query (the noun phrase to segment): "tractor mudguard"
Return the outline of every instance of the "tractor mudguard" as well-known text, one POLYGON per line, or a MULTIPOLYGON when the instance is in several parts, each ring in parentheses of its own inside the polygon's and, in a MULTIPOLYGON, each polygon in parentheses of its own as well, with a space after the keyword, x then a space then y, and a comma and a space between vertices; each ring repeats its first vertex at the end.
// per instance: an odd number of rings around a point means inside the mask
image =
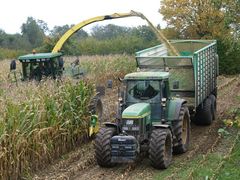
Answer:
POLYGON ((102 124, 107 127, 115 128, 117 133, 118 134, 122 132, 121 129, 118 124, 109 122, 106 122, 102 124))
POLYGON ((171 126, 168 124, 154 123, 153 126, 153 128, 158 129, 169 129, 171 132, 173 136, 173 131, 171 126))
POLYGON ((162 128, 166 129, 169 128, 170 130, 170 125, 166 124, 154 124, 153 127, 156 128, 162 128))
POLYGON ((173 121, 178 119, 179 113, 182 106, 182 105, 186 103, 187 101, 183 99, 175 98, 177 99, 172 99, 168 102, 167 109, 167 120, 169 121, 173 121))

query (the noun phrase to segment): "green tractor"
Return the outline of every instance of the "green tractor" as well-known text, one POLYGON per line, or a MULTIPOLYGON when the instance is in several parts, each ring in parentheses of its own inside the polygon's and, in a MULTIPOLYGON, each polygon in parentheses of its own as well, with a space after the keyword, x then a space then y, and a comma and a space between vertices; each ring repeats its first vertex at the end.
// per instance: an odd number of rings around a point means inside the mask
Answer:
POLYGON ((22 80, 35 80, 39 81, 44 77, 50 77, 54 79, 61 77, 63 73, 64 68, 64 64, 63 60, 61 56, 64 55, 61 53, 33 53, 28 55, 20 56, 18 59, 22 65, 22 80))
POLYGON ((178 153, 182 153, 186 151, 189 145, 190 125, 190 115, 184 99, 176 98, 170 98, 169 83, 169 73, 165 72, 135 72, 125 76, 124 80, 125 90, 119 102, 121 117, 118 118, 118 123, 105 123, 105 127, 101 129, 96 138, 95 143, 97 161, 99 165, 106 167, 112 166, 116 163, 134 162, 141 151, 148 151, 153 166, 160 169, 167 168, 170 163, 172 156, 172 151, 178 153))
POLYGON ((165 169, 170 165, 173 153, 178 154, 186 152, 190 144, 190 117, 193 117, 195 124, 210 125, 216 114, 216 102, 217 90, 216 81, 218 64, 215 41, 188 41, 170 41, 173 46, 178 50, 181 56, 168 56, 168 52, 164 45, 157 46, 137 53, 137 64, 140 71, 132 73, 126 75, 122 81, 123 85, 119 94, 119 105, 116 122, 106 122, 96 136, 95 143, 95 156, 98 164, 103 167, 111 167, 119 163, 128 163, 135 162, 141 153, 146 151, 153 167, 159 169, 165 169))

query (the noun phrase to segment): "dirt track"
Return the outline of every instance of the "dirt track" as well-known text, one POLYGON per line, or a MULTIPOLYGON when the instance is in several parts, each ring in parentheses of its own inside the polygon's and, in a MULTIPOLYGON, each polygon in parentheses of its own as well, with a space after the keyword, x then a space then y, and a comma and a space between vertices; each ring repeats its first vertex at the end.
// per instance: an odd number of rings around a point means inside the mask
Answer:
MULTIPOLYGON (((94 153, 92 141, 88 143, 83 145, 74 151, 75 152, 70 153, 63 157, 63 159, 56 162, 45 170, 36 174, 34 178, 37 179, 73 179, 77 180, 86 179, 143 179, 152 179, 155 174, 159 172, 159 170, 156 170, 151 167, 147 158, 143 158, 138 162, 133 164, 127 165, 119 165, 113 168, 107 169, 99 167, 96 163, 94 157, 94 153)), ((204 127, 196 126, 192 123, 191 138, 191 144, 190 148, 188 152, 182 155, 174 156, 172 165, 173 167, 170 173, 166 175, 164 179, 174 179, 181 168, 192 159, 195 155, 200 154, 205 154, 215 146, 219 143, 219 137, 217 132, 218 128, 222 125, 220 120, 226 115, 226 111, 231 107, 237 106, 235 99, 236 95, 240 95, 240 81, 236 79, 237 80, 226 79, 228 80, 221 85, 223 86, 219 88, 218 99, 218 119, 214 121, 211 126, 204 127)))

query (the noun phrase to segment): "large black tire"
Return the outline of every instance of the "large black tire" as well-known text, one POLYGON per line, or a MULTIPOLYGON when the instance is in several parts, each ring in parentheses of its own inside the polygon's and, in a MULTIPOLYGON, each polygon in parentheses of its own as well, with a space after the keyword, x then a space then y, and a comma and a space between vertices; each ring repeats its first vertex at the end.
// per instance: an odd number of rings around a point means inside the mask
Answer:
POLYGON ((165 169, 170 165, 172 158, 172 135, 170 130, 168 129, 154 129, 151 134, 149 149, 149 158, 153 167, 157 169, 165 169))
POLYGON ((217 116, 216 118, 217 114, 216 116, 217 112, 216 114, 217 106, 216 99, 215 95, 211 94, 209 97, 211 100, 211 108, 212 116, 212 120, 216 120, 217 116))
POLYGON ((213 119, 212 116, 212 109, 211 111, 212 102, 210 98, 207 98, 203 103, 203 105, 200 104, 196 111, 195 120, 194 119, 195 124, 200 125, 211 125, 213 119))
POLYGON ((185 153, 188 149, 190 142, 190 116, 189 111, 187 107, 188 106, 182 105, 181 109, 180 110, 178 120, 174 122, 173 127, 174 134, 176 138, 174 144, 173 151, 176 155, 177 154, 185 153))
POLYGON ((106 128, 104 127, 103 129, 102 127, 96 136, 94 145, 95 151, 95 157, 97 161, 98 165, 99 165, 102 167, 112 167, 116 164, 112 163, 111 162, 111 142, 110 142, 112 137, 116 134, 116 132, 114 128, 106 128))
POLYGON ((96 114, 98 116, 98 120, 100 124, 102 123, 103 109, 103 107, 101 99, 100 100, 99 96, 95 96, 95 97, 91 99, 89 106, 89 110, 91 114, 96 114))

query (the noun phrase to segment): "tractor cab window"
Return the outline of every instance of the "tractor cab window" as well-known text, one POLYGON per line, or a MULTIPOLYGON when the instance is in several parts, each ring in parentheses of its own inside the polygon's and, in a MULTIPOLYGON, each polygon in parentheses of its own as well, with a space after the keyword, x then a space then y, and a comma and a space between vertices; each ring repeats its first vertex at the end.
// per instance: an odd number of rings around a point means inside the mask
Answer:
POLYGON ((159 81, 151 81, 147 80, 147 81, 142 80, 140 81, 129 81, 128 84, 128 88, 127 93, 128 91, 128 96, 130 96, 130 98, 138 99, 143 100, 147 100, 152 99, 158 95, 160 91, 160 85, 159 81))

